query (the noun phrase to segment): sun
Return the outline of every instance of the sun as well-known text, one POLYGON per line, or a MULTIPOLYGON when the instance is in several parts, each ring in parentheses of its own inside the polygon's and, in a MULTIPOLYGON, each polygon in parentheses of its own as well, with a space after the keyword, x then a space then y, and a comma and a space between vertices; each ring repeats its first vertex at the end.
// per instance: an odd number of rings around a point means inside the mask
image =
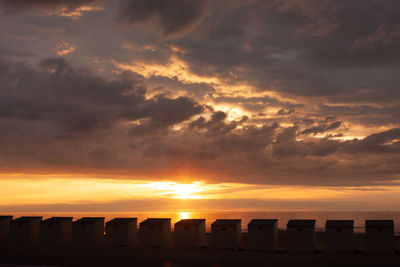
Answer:
POLYGON ((201 188, 199 183, 195 182, 191 184, 177 184, 173 185, 174 189, 172 190, 174 190, 173 194, 176 195, 172 198, 185 199, 197 199, 202 198, 198 195, 194 195, 204 190, 201 188))
POLYGON ((191 217, 191 213, 189 212, 180 212, 179 216, 181 220, 182 219, 189 219, 191 217))
POLYGON ((147 185, 147 187, 151 187, 153 191, 154 190, 158 191, 160 195, 167 196, 171 198, 178 199, 200 199, 203 197, 197 193, 204 191, 204 187, 202 182, 195 182, 188 184, 184 184, 172 182, 154 182, 147 185))

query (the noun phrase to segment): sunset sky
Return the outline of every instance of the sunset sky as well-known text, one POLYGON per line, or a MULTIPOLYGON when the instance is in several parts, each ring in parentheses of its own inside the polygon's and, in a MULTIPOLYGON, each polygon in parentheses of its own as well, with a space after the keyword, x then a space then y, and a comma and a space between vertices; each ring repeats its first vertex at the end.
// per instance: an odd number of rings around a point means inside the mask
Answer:
POLYGON ((0 0, 0 212, 125 211, 172 210, 399 210, 400 188, 400 1, 396 0, 194 0, 0 0))

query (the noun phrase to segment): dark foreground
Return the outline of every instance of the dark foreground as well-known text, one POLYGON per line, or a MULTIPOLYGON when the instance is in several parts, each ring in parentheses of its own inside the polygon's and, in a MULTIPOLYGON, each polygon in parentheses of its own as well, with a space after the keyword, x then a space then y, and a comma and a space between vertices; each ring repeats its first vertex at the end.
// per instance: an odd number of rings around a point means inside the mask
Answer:
MULTIPOLYGON (((215 249, 206 248, 198 249, 185 249, 145 248, 107 247, 95 249, 86 249, 68 248, 62 249, 26 248, 14 247, 0 248, 0 267, 9 266, 19 267, 32 266, 44 266, 48 267, 63 266, 93 266, 97 267, 108 266, 181 267, 222 267, 226 266, 241 267, 259 266, 306 267, 316 266, 321 267, 350 267, 357 266, 376 267, 381 266, 386 267, 393 266, 400 267, 400 254, 387 255, 369 254, 365 252, 365 234, 354 234, 355 252, 351 253, 325 253, 325 236, 323 232, 317 232, 317 238, 318 242, 317 251, 313 253, 287 253, 287 231, 279 231, 279 240, 280 248, 279 252, 267 252, 243 250, 215 249)), ((396 249, 400 252, 400 236, 395 236, 396 249)), ((242 244, 246 248, 247 234, 242 234, 242 244)), ((207 243, 210 243, 210 235, 207 233, 207 243)))
POLYGON ((0 250, 0 266, 155 266, 170 267, 187 266, 191 267, 204 266, 220 267, 225 266, 294 266, 298 267, 305 266, 342 266, 400 266, 400 255, 396 254, 392 255, 373 255, 361 252, 332 254, 323 252, 294 254, 295 253, 279 252, 272 253, 241 250, 191 249, 136 248, 110 248, 87 250, 63 249, 51 250, 53 249, 31 249, 9 248, 0 250))

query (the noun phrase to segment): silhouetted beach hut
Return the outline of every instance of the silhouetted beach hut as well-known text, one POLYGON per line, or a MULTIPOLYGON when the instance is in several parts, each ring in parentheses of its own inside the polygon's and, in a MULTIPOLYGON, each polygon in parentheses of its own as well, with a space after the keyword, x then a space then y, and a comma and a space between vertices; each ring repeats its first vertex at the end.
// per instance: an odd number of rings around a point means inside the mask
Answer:
POLYGON ((253 219, 248 225, 247 245, 248 249, 256 250, 260 250, 273 251, 278 249, 278 238, 277 219, 253 219))
POLYGON ((229 248, 236 249, 241 247, 241 219, 219 219, 212 223, 211 227, 212 247, 215 248, 229 248))
POLYGON ((288 252, 313 252, 315 249, 316 238, 315 229, 315 220, 289 220, 287 225, 288 245, 288 252))
POLYGON ((366 243, 367 251, 371 253, 395 253, 394 240, 394 224, 393 220, 366 220, 365 226, 366 234, 366 243))
POLYGON ((139 237, 141 245, 147 247, 171 247, 171 218, 149 218, 140 223, 139 230, 139 237))
POLYGON ((106 239, 107 245, 112 246, 118 246, 133 247, 138 245, 137 230, 137 218, 114 218, 106 223, 106 239))
POLYGON ((206 235, 205 234, 205 219, 183 219, 176 223, 175 224, 174 232, 175 238, 175 247, 193 248, 194 247, 199 248, 205 246, 206 235))
POLYGON ((0 216, 0 246, 3 245, 7 244, 9 243, 10 235, 10 224, 13 218, 13 216, 0 216))
POLYGON ((96 247, 104 245, 104 217, 85 217, 73 222, 72 230, 73 234, 73 242, 74 246, 91 248, 92 247, 96 247))
POLYGON ((68 246, 72 245, 72 223, 73 217, 53 217, 48 219, 41 221, 40 226, 40 241, 41 245, 47 247, 68 246))
POLYGON ((40 238, 40 222, 42 219, 42 217, 21 217, 11 221, 11 242, 14 244, 28 246, 35 246, 39 244, 40 238))
POLYGON ((350 252, 354 251, 354 220, 327 220, 325 225, 326 243, 326 250, 330 252, 350 252))

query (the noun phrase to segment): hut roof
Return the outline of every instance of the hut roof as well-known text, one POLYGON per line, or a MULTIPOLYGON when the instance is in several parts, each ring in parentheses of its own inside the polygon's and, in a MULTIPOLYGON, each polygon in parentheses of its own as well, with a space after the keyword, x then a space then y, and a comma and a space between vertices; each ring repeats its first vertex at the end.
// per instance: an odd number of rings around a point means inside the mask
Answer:
POLYGON ((248 225, 248 227, 255 226, 253 227, 264 226, 272 226, 276 224, 278 220, 276 219, 253 219, 248 225))
POLYGON ((72 223, 73 218, 71 217, 53 217, 42 221, 42 223, 53 223, 51 224, 55 223, 59 223, 67 221, 71 221, 72 223))
POLYGON ((366 220, 365 226, 368 227, 393 227, 394 225, 394 224, 393 220, 366 220))
POLYGON ((145 220, 140 223, 140 225, 154 225, 159 224, 170 223, 171 219, 169 218, 149 218, 145 220))
POLYGON ((137 218, 115 218, 107 222, 107 224, 127 224, 131 222, 137 222, 137 218))
POLYGON ((84 217, 80 219, 73 222, 73 224, 93 224, 93 223, 101 221, 104 222, 104 217, 84 217))
POLYGON ((288 224, 286 225, 289 227, 314 227, 315 225, 316 220, 289 220, 288 224))
POLYGON ((42 219, 42 217, 40 216, 24 216, 13 220, 13 222, 20 223, 28 223, 39 220, 40 222, 42 219))
POLYGON ((204 223, 205 223, 206 220, 204 219, 183 219, 178 222, 174 224, 177 226, 183 226, 198 225, 204 223))
POLYGON ((352 220, 327 220, 325 226, 327 228, 331 228, 329 227, 335 228, 339 227, 346 228, 353 228, 354 224, 354 221, 352 220))
POLYGON ((234 226, 241 223, 241 219, 217 219, 216 221, 212 223, 212 226, 234 226))

